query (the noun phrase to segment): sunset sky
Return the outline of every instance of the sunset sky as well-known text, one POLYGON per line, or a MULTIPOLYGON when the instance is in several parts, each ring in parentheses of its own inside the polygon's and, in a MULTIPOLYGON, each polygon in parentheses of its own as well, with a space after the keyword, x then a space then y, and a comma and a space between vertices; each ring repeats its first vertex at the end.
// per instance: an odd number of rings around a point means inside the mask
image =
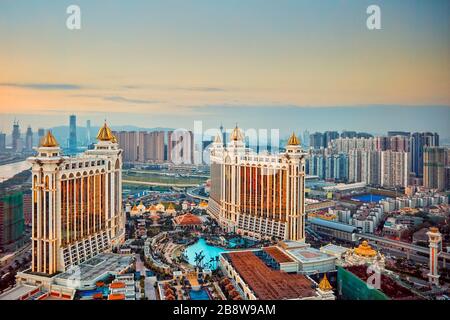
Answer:
POLYGON ((17 118, 25 125, 52 126, 67 124, 69 114, 76 113, 80 120, 91 119, 95 125, 107 118, 113 125, 135 125, 143 127, 192 127, 193 120, 203 120, 209 125, 241 123, 245 126, 268 126, 286 128, 290 130, 358 129, 379 132, 397 125, 394 129, 438 131, 449 138, 448 120, 450 116, 450 0, 328 1, 278 0, 154 0, 62 1, 0 0, 0 130, 9 132, 12 119, 17 118), (72 32, 66 28, 66 7, 76 3, 82 8, 82 30, 72 32), (366 7, 371 4, 379 4, 382 15, 382 30, 371 31, 366 28, 366 7), (348 114, 375 107, 388 116, 387 122, 377 124, 374 118, 363 113, 355 122, 344 116, 341 122, 336 122, 339 115, 348 114), (390 111, 400 120, 389 118, 390 111))

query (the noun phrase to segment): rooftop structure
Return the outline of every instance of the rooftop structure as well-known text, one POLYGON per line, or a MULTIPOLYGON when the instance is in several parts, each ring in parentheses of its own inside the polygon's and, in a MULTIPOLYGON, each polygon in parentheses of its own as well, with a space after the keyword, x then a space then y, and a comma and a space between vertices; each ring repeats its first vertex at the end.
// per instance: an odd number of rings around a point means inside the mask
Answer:
POLYGON ((222 253, 222 258, 228 266, 229 270, 236 273, 242 281, 240 284, 244 284, 244 290, 247 299, 275 300, 294 299, 313 299, 319 297, 314 288, 314 283, 304 275, 294 274, 289 274, 285 272, 271 269, 258 257, 251 251, 243 251, 239 252, 222 253))
POLYGON ((188 214, 181 215, 174 218, 174 223, 178 226, 197 226, 202 224, 202 219, 197 216, 191 213, 186 213, 188 214))

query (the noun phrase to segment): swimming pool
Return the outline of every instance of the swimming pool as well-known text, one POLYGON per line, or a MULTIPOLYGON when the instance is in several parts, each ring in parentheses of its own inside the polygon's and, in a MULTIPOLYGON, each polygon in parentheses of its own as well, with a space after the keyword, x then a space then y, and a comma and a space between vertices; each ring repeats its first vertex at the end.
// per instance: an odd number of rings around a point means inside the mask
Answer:
POLYGON ((350 199, 352 200, 364 202, 379 202, 379 201, 384 199, 389 198, 388 196, 372 194, 365 194, 363 195, 355 196, 350 199))
POLYGON ((78 292, 81 298, 82 297, 93 297, 95 294, 100 293, 104 296, 106 296, 109 294, 109 290, 108 286, 104 286, 104 287, 97 288, 92 290, 82 290, 78 292))
POLYGON ((189 293, 189 297, 190 295, 191 300, 210 300, 210 298, 208 292, 207 293, 206 289, 202 289, 197 291, 191 290, 189 293))
POLYGON ((236 237, 237 238, 232 238, 228 240, 228 245, 230 248, 234 248, 238 246, 243 246, 241 247, 247 248, 253 246, 256 242, 252 240, 244 238, 236 237))
POLYGON ((187 257, 189 263, 194 266, 198 264, 195 260, 196 254, 200 254, 201 251, 204 256, 202 262, 203 268, 209 268, 214 271, 217 267, 217 262, 210 260, 216 258, 220 253, 225 251, 227 251, 219 247, 213 246, 207 244, 206 239, 200 238, 196 243, 188 247, 184 251, 187 257))

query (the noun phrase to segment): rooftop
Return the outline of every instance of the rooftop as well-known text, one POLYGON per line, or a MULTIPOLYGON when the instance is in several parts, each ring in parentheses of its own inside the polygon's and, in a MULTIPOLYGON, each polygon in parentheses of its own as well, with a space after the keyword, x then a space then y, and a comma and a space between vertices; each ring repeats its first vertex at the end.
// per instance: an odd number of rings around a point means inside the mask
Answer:
POLYGON ((130 266, 133 258, 129 255, 122 255, 110 253, 102 253, 86 261, 74 268, 56 276, 54 280, 72 281, 76 280, 83 281, 96 281, 100 277, 108 273, 119 273, 130 266))
POLYGON ((178 225, 197 225, 202 224, 202 219, 197 216, 193 214, 189 213, 183 215, 175 217, 175 223, 178 225))
POLYGON ((269 247, 263 248, 263 252, 264 251, 268 254, 276 261, 279 263, 294 262, 294 260, 287 255, 278 248, 279 247, 271 246, 273 247, 269 247))
POLYGON ((313 224, 322 226, 350 233, 353 233, 357 231, 357 228, 353 226, 337 222, 320 219, 316 218, 313 218, 308 220, 309 222, 313 224))
POLYGON ((236 251, 238 252, 223 253, 224 258, 227 259, 254 293, 258 299, 267 300, 301 299, 301 298, 312 297, 316 295, 312 281, 300 274, 289 274, 283 271, 275 270, 270 268, 259 258, 251 251, 236 251))

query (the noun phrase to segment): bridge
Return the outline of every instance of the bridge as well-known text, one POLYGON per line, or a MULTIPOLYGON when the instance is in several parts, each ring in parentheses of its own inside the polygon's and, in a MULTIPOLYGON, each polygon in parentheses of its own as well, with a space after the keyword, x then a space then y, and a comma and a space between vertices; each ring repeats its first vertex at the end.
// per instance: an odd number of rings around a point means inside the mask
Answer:
MULTIPOLYGON (((429 248, 420 246, 405 242, 396 240, 389 239, 371 234, 364 233, 360 233, 358 236, 365 239, 370 241, 376 244, 380 244, 401 249, 402 251, 409 252, 419 252, 426 255, 429 255, 429 248)), ((450 259, 450 253, 441 251, 439 254, 439 259, 442 259, 445 265, 446 261, 450 259)))
POLYGON ((210 199, 207 197, 202 196, 197 193, 196 194, 196 190, 198 190, 198 186, 197 188, 191 188, 187 190, 187 195, 188 195, 193 198, 195 198, 201 200, 207 201, 210 199))

